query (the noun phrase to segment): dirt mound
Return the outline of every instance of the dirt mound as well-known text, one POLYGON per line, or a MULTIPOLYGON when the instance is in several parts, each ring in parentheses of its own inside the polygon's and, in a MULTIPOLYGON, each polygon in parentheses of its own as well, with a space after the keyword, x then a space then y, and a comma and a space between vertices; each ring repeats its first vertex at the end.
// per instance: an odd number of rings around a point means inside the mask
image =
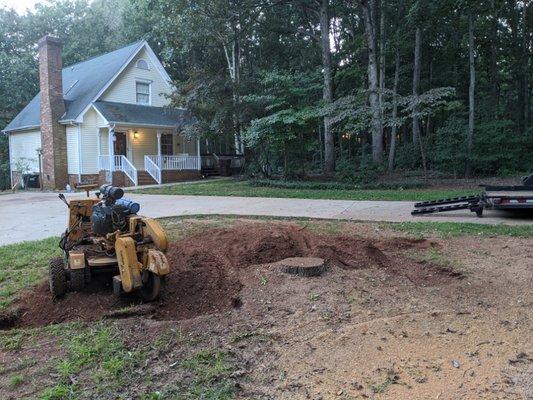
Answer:
MULTIPOLYGON (((427 286, 444 283, 457 276, 451 270, 430 264, 415 262, 396 253, 392 258, 386 252, 408 248, 423 248, 431 246, 430 242, 395 239, 384 242, 373 242, 367 239, 347 236, 318 235, 293 224, 274 224, 238 223, 230 228, 212 228, 170 244, 167 257, 171 266, 171 273, 167 276, 162 297, 151 307, 142 309, 146 316, 158 319, 186 319, 201 315, 229 309, 240 303, 238 295, 242 287, 240 276, 247 273, 247 268, 253 265, 274 263, 286 258, 308 256, 323 258, 331 266, 349 270, 376 268, 384 270, 394 279, 405 279, 415 284, 427 286)), ((3 318, 17 326, 38 326, 78 319, 88 321, 117 315, 117 311, 137 306, 140 302, 136 296, 117 298, 112 292, 109 276, 96 278, 84 292, 67 294, 63 299, 53 301, 46 284, 41 285, 22 298, 16 305, 16 317, 3 318)))

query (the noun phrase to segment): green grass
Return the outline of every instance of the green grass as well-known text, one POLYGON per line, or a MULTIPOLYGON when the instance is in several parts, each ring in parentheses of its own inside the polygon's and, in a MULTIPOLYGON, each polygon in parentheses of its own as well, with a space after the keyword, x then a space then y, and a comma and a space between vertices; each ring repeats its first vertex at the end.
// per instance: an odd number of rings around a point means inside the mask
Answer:
POLYGON ((255 187, 248 181, 219 180, 202 183, 183 184, 143 189, 134 192, 148 194, 181 195, 221 196, 263 197, 276 198, 323 199, 354 200, 385 200, 408 201, 419 201, 432 200, 441 198, 461 196, 478 193, 479 189, 456 189, 444 190, 430 189, 360 190, 316 189, 299 189, 268 187, 255 187))
POLYGON ((47 272, 48 260, 52 257, 60 255, 60 250, 58 246, 58 238, 53 237, 42 240, 32 241, 3 246, 0 247, 0 311, 7 308, 20 294, 23 289, 35 285, 41 281, 47 272))
POLYGON ((229 361, 229 357, 225 352, 214 349, 205 349, 199 351, 193 356, 182 361, 181 366, 185 369, 193 372, 195 376, 193 380, 186 390, 177 398, 187 400, 199 399, 214 400, 227 400, 234 399, 235 395, 235 386, 229 378, 235 368, 229 361))
POLYGON ((94 395, 118 391, 125 386, 133 384, 140 378, 138 375, 139 367, 145 358, 145 352, 140 348, 127 346, 123 339, 124 335, 116 325, 102 322, 86 326, 80 323, 58 325, 61 329, 47 330, 58 337, 60 346, 66 354, 52 360, 51 370, 55 370, 56 382, 54 386, 45 389, 38 398, 45 399, 54 399, 77 398, 79 393, 89 388, 94 395))
POLYGON ((489 237, 500 236, 523 237, 533 237, 533 225, 510 225, 496 224, 492 225, 486 224, 469 223, 447 222, 405 222, 401 223, 387 223, 381 225, 392 229, 420 236, 435 234, 445 237, 466 236, 478 236, 489 237))

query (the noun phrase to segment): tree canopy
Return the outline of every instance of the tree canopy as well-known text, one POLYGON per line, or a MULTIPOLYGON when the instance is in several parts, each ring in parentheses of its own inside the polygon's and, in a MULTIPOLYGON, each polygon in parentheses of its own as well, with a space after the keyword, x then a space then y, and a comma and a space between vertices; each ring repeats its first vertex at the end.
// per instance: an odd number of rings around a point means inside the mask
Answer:
MULTIPOLYGON (((4 127, 38 91, 37 40, 45 34, 55 34, 64 42, 64 66, 145 38, 164 63, 177 88, 172 102, 193 110, 199 121, 188 133, 202 136, 203 150, 217 153, 244 152, 251 173, 291 175, 323 171, 356 180, 370 171, 385 171, 389 157, 389 170, 425 169, 461 176, 468 172, 480 175, 515 173, 533 168, 532 92, 533 82, 533 7, 530 0, 295 0, 175 0, 53 0, 23 15, 0 7, 0 129, 4 127)), ((6 137, 0 137, 0 167, 5 175, 0 185, 5 187, 8 165, 6 137)))

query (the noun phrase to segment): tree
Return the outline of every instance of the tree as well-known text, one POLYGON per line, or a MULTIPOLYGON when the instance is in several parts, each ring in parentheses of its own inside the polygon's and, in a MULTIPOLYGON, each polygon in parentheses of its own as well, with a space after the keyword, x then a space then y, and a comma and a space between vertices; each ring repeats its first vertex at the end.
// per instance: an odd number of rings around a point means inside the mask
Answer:
MULTIPOLYGON (((323 96, 324 101, 327 105, 332 102, 334 97, 333 90, 332 70, 331 63, 330 36, 329 0, 321 0, 320 5, 320 25, 321 39, 322 61, 324 81, 323 96)), ((333 133, 331 129, 331 123, 328 116, 324 116, 324 171, 327 175, 331 175, 334 171, 335 167, 335 154, 333 133)))
POLYGON ((383 151, 383 144, 381 116, 381 109, 379 101, 378 88, 378 67, 376 43, 376 22, 372 15, 372 10, 375 6, 375 0, 362 0, 361 4, 363 11, 363 15, 365 30, 365 34, 368 51, 368 81, 369 101, 372 112, 371 130, 372 132, 372 158, 375 163, 381 163, 383 151))
POLYGON ((469 67, 470 74, 469 81, 469 121, 468 128, 467 151, 467 161, 465 174, 468 178, 471 174, 471 160, 475 123, 475 82, 476 76, 475 67, 474 44, 474 21, 472 11, 469 9, 468 20, 468 39, 469 67))

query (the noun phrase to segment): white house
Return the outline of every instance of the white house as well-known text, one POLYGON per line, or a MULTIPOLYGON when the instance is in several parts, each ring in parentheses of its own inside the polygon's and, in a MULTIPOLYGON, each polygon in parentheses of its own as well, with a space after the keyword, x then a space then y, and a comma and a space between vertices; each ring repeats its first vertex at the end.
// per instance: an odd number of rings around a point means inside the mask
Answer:
POLYGON ((169 108, 172 88, 168 74, 146 41, 140 41, 117 50, 62 69, 61 54, 61 43, 57 38, 46 36, 39 41, 39 62, 40 92, 10 123, 3 131, 8 134, 13 185, 18 180, 21 172, 38 173, 41 169, 44 188, 63 189, 68 182, 72 185, 82 182, 112 182, 119 185, 131 185, 170 182, 200 177, 201 164, 200 145, 197 139, 187 139, 182 133, 183 126, 193 122, 193 118, 185 109, 169 108), (39 167, 39 152, 42 160, 39 167))

